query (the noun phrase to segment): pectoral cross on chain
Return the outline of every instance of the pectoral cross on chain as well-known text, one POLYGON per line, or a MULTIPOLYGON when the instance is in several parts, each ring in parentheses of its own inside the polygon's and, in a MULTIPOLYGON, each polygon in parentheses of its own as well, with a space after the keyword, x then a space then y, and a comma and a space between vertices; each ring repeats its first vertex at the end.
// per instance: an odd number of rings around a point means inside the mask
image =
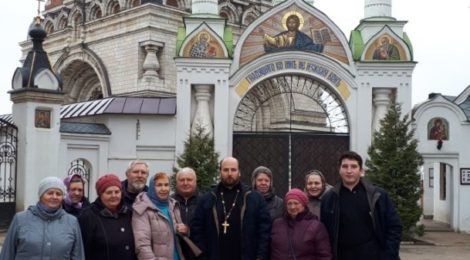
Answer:
POLYGON ((227 232, 227 230, 230 225, 227 221, 227 219, 225 219, 225 220, 222 224, 224 231, 223 231, 225 235, 227 232))

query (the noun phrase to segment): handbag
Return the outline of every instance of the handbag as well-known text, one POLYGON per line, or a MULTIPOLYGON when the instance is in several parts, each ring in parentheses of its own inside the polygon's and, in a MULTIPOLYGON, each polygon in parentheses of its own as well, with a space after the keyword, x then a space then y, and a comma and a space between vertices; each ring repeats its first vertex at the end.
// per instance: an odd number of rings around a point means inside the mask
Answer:
POLYGON ((195 259, 200 256, 202 252, 199 248, 188 236, 181 234, 177 233, 178 240, 179 240, 182 251, 185 257, 185 259, 195 259))
MULTIPOLYGON (((186 235, 176 232, 177 237, 182 251, 185 258, 190 260, 192 259, 196 259, 200 256, 202 255, 202 250, 186 235)), ((183 223, 180 215, 180 211, 177 203, 174 210, 175 219, 177 224, 179 223, 183 223)))

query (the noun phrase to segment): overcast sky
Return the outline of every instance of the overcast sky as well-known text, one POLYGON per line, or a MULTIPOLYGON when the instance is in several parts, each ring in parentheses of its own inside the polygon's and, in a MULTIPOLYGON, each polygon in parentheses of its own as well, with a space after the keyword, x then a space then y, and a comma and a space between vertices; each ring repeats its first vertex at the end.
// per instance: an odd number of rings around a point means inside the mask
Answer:
MULTIPOLYGON (((449 95, 457 95, 470 85, 470 0, 431 1, 427 0, 392 0, 392 16, 400 20, 408 21, 404 28, 411 40, 414 51, 414 59, 418 62, 413 74, 413 94, 412 99, 413 105, 426 100, 429 93, 437 92, 449 95)), ((0 10, 4 11, 0 17, 0 32, 2 36, 0 42, 1 59, 0 64, 0 114, 11 113, 12 104, 7 93, 11 88, 11 80, 14 70, 21 65, 19 61, 21 54, 18 43, 26 39, 28 27, 37 12, 37 0, 0 0, 0 10)), ((364 15, 364 0, 315 0, 315 6, 331 18, 343 31, 348 39, 351 30, 355 28, 364 15)))

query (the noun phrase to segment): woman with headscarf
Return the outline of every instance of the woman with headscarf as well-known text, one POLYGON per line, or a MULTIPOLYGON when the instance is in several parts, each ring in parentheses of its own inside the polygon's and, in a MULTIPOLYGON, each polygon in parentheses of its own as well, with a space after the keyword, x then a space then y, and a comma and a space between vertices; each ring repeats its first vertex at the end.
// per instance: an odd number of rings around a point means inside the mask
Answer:
POLYGON ((97 181, 95 186, 98 197, 91 205, 83 210, 78 218, 83 238, 86 260, 112 260, 116 259, 123 260, 133 260, 137 259, 135 252, 134 239, 131 224, 131 210, 123 203, 121 187, 121 183, 118 177, 113 174, 107 174, 100 177, 97 181))
POLYGON ((84 256, 81 233, 78 222, 76 218, 68 214, 60 207, 65 193, 65 187, 61 179, 51 176, 43 179, 39 184, 38 194, 39 200, 35 206, 31 206, 26 210, 18 213, 14 216, 3 244, 0 259, 4 260, 59 259, 83 260, 84 256))
POLYGON ((85 182, 81 175, 77 174, 73 174, 66 177, 63 182, 66 187, 67 192, 63 201, 62 204, 63 209, 68 213, 77 217, 78 217, 83 208, 87 208, 90 204, 88 200, 84 194, 85 182))
POLYGON ((304 189, 308 197, 308 209, 315 215, 320 219, 320 211, 321 199, 325 192, 333 187, 327 183, 325 178, 323 174, 318 170, 312 170, 306 173, 305 180, 305 187, 304 189))
POLYGON ((169 178, 167 174, 161 172, 155 174, 150 180, 148 191, 140 193, 134 202, 132 224, 136 246, 136 251, 139 259, 158 259, 175 260, 184 259, 176 233, 187 235, 189 230, 187 226, 182 224, 180 214, 175 200, 170 197, 170 189, 169 178))
POLYGON ((307 197, 304 192, 298 189, 294 188, 285 195, 285 199, 287 211, 285 215, 281 218, 276 219, 273 224, 271 232, 271 260, 283 260, 287 259, 306 260, 331 260, 332 256, 328 233, 324 225, 307 208, 307 197))
POLYGON ((266 202, 266 208, 268 211, 272 221, 276 218, 281 217, 284 211, 284 204, 281 198, 274 194, 273 180, 273 176, 272 171, 268 168, 264 166, 259 166, 253 171, 252 176, 252 188, 257 191, 261 193, 264 198, 266 202))

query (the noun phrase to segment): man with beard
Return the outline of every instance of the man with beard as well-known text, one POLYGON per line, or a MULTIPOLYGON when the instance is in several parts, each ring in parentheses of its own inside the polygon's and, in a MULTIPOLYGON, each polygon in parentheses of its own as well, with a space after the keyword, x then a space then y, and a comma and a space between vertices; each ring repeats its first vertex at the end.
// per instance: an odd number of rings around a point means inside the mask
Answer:
POLYGON ((216 260, 244 260, 267 259, 269 255, 269 241, 271 220, 268 212, 266 209, 264 198, 257 192, 253 191, 246 185, 240 182, 240 175, 238 159, 231 157, 227 157, 222 160, 220 164, 220 183, 209 192, 204 195, 198 203, 193 220, 191 224, 191 238, 203 252, 205 259, 216 260))
POLYGON ((131 209, 136 197, 140 192, 149 190, 147 185, 146 185, 149 174, 149 167, 147 163, 139 160, 135 160, 130 162, 128 167, 126 171, 126 180, 122 181, 122 185, 123 199, 125 204, 131 209))

